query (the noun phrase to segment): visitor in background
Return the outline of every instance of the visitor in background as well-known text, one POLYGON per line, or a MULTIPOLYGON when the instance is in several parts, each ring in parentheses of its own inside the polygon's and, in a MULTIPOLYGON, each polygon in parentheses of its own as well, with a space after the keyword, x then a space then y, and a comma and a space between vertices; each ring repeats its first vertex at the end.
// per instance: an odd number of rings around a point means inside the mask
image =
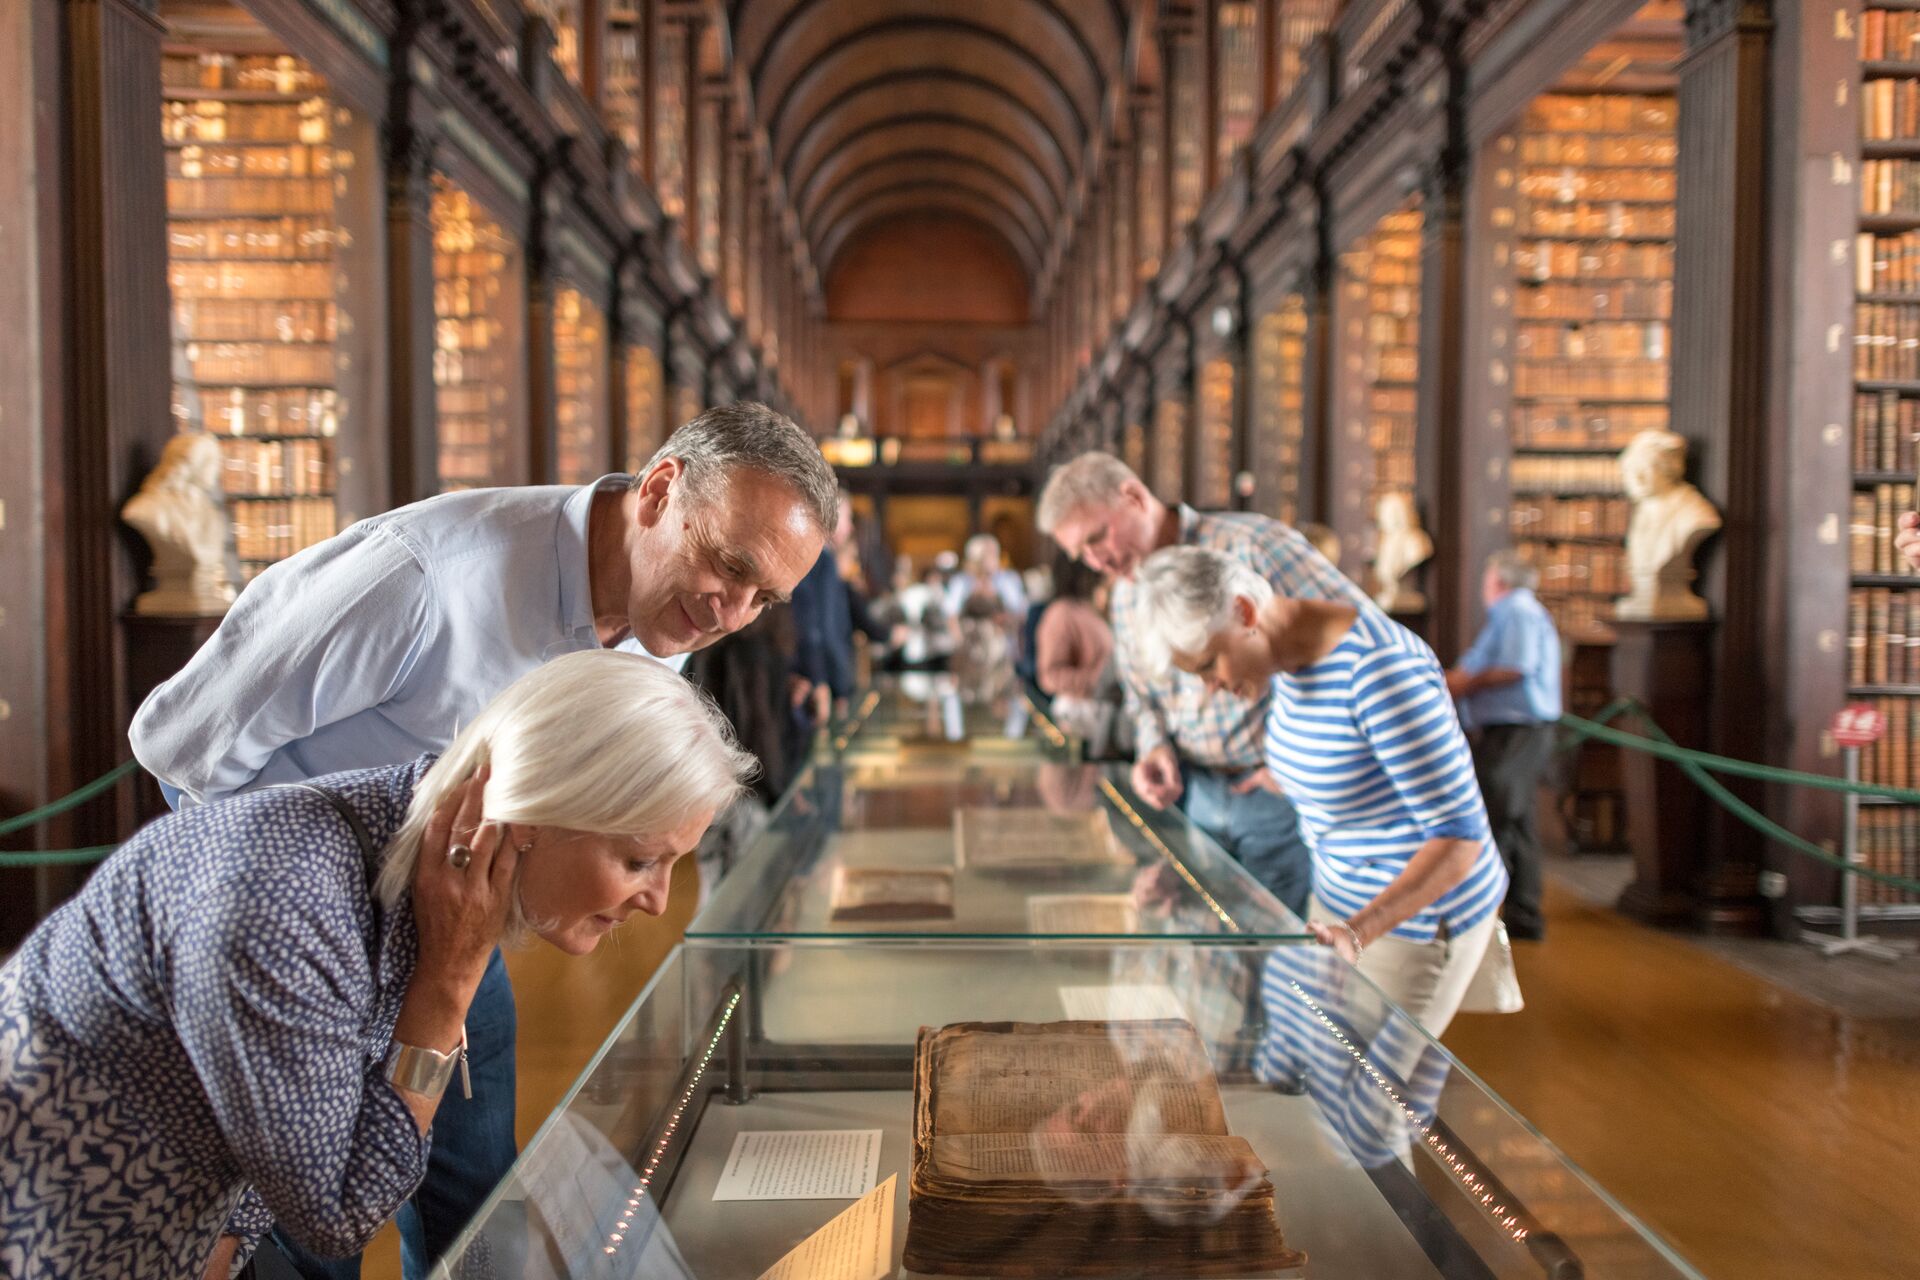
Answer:
POLYGON ((1216 692, 1270 690, 1263 752, 1297 805, 1312 853, 1312 893, 1307 926, 1437 1038, 1457 1011, 1495 933, 1507 881, 1441 667, 1423 641, 1384 615, 1347 600, 1303 600, 1281 596, 1248 563, 1214 550, 1185 545, 1153 553, 1139 569, 1140 665, 1150 679, 1177 667, 1216 692))
POLYGON ((795 672, 811 684, 811 716, 815 724, 825 723, 836 708, 843 716, 856 685, 854 635, 857 630, 877 642, 886 641, 889 632, 872 617, 863 595, 845 576, 837 547, 850 547, 854 529, 849 497, 842 491, 839 500, 836 530, 809 572, 793 590, 792 609, 796 635, 795 672))
POLYGON ((1055 596, 1055 582, 1053 570, 1048 565, 1037 565, 1029 568, 1021 575, 1028 603, 1025 615, 1021 622, 1016 646, 1015 671, 1021 681, 1030 686, 1037 684, 1036 651, 1036 635, 1041 620, 1055 596))
POLYGON ((1089 758, 1106 758, 1115 752, 1115 728, 1125 699, 1113 669, 1114 636, 1102 610, 1103 580, 1091 568, 1062 556, 1054 576, 1056 595, 1043 614, 1035 638, 1037 684, 1051 699, 1049 714, 1062 730, 1083 740, 1089 758))
POLYGON ((1209 690, 1201 679, 1175 669, 1156 679, 1142 673, 1133 653, 1144 628, 1133 577, 1147 555, 1173 545, 1204 546, 1242 560, 1282 596, 1348 602, 1370 615, 1379 613, 1372 601, 1287 524, 1251 513, 1202 513, 1161 503, 1123 462, 1109 454, 1091 451, 1054 471, 1038 502, 1037 521, 1067 555, 1112 578, 1110 618, 1116 641, 1115 659, 1138 754, 1132 773, 1133 790, 1152 808, 1180 803, 1187 815, 1295 913, 1304 912, 1310 887, 1310 860, 1293 807, 1264 763, 1261 738, 1268 696, 1264 683, 1244 697, 1227 690, 1209 690))
POLYGON ((956 620, 963 616, 963 608, 970 599, 981 598, 994 603, 993 615, 1009 628, 1015 627, 1024 619, 1027 609, 1027 597, 1020 574, 1015 570, 1003 567, 1001 544, 993 535, 982 533, 969 538, 965 545, 959 571, 947 586, 945 602, 948 615, 956 620))
POLYGON ((1485 626, 1446 677, 1449 691, 1456 700, 1462 725, 1472 736, 1475 768, 1497 846, 1511 879, 1503 916, 1511 937, 1532 940, 1543 938, 1541 854, 1536 826, 1537 792, 1552 762, 1556 722, 1561 713, 1561 641, 1550 615, 1534 594, 1539 572, 1514 550, 1503 550, 1488 558, 1482 575, 1482 597, 1488 611, 1485 626))

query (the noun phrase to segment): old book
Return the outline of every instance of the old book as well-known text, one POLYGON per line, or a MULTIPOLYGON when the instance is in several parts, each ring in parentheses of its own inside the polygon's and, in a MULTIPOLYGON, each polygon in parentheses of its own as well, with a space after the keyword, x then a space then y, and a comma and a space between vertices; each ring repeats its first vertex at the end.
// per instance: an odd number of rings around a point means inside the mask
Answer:
POLYGON ((1273 1184, 1249 1143, 1228 1133, 1219 1089, 1203 1044, 1190 1022, 1170 1020, 971 1023, 920 1029, 915 1056, 915 1121, 905 1265, 921 1273, 1018 1277, 1089 1276, 1186 1277, 1257 1274, 1301 1266, 1306 1255, 1286 1248, 1275 1218, 1273 1184))
POLYGON ((1139 932, 1140 919, 1138 911, 1129 893, 1107 894, 1050 894, 1029 896, 1026 903, 1029 931, 1035 934, 1133 934, 1139 932))
POLYGON ((834 870, 831 895, 831 920, 837 923, 905 921, 952 920, 954 912, 953 872, 949 869, 852 868, 841 866, 834 870))
POLYGON ((957 866, 978 869, 1042 869, 1109 864, 1126 861, 1117 845, 1105 810, 1060 813, 1038 807, 960 808, 953 813, 957 866))

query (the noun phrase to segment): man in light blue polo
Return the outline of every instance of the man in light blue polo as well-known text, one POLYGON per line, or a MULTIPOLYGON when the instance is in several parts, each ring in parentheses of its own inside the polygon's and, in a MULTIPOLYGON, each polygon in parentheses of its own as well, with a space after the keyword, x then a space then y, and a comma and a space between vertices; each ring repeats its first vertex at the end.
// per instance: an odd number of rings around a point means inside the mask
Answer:
MULTIPOLYGON (((788 598, 835 525, 837 485, 815 442, 792 422, 761 404, 711 409, 678 429, 637 476, 610 475, 590 485, 483 489, 443 495, 372 518, 269 568, 245 589, 206 646, 143 703, 130 730, 135 754, 178 804, 208 803, 237 793, 340 771, 400 763, 440 750, 508 684, 548 660, 575 651, 611 646, 663 657, 687 654, 747 625, 769 604, 788 598)), ((504 966, 497 951, 470 1008, 467 1030, 473 1099, 450 1094, 436 1115, 428 1174, 400 1218, 405 1274, 420 1280, 508 1171, 514 1157, 514 1009, 504 966)), ((307 1277, 357 1276, 358 1259, 325 1263, 278 1240, 307 1277)))
POLYGON ((1535 821, 1538 787, 1552 761, 1555 722, 1561 714, 1561 641, 1551 617, 1535 595, 1538 571, 1515 551, 1503 550, 1490 557, 1483 573, 1482 594, 1489 613, 1483 629, 1446 677, 1464 727, 1472 737, 1475 766, 1496 843, 1511 878, 1503 914, 1510 936, 1538 941, 1545 934, 1541 905, 1541 858, 1535 821))

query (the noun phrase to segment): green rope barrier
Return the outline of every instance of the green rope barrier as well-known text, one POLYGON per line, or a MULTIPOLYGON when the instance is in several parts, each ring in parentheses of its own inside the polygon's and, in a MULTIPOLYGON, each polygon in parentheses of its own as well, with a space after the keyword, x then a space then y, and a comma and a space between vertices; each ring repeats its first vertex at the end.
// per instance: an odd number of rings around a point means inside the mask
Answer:
POLYGON ((0 821, 0 836, 5 836, 41 823, 47 819, 77 807, 109 790, 119 782, 139 769, 138 761, 130 759, 63 798, 31 811, 0 821))
POLYGON ((119 845, 107 845, 73 850, 0 852, 0 868, 91 864, 103 860, 117 849, 119 845))
POLYGON ((1714 800, 1760 834, 1825 865, 1908 892, 1920 892, 1920 881, 1877 871, 1849 863, 1774 822, 1728 790, 1708 769, 1768 780, 1827 784, 1822 789, 1860 792, 1920 801, 1920 792, 1845 783, 1839 780, 1736 761, 1679 747, 1636 700, 1622 698, 1605 708, 1600 719, 1613 719, 1629 711, 1646 725, 1652 737, 1624 733, 1578 717, 1563 714, 1560 723, 1571 732, 1647 753, 1679 765, 1682 771, 1714 800))

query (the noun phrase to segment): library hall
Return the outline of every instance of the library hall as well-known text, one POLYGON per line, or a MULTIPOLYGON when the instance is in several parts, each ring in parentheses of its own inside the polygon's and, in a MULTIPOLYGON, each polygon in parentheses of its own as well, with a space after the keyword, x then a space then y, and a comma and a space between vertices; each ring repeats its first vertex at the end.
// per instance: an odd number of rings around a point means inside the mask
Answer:
POLYGON ((1920 295, 1920 0, 0 0, 0 1275, 17 1280, 1186 1280, 1913 1280, 1920 1267, 1920 295))

